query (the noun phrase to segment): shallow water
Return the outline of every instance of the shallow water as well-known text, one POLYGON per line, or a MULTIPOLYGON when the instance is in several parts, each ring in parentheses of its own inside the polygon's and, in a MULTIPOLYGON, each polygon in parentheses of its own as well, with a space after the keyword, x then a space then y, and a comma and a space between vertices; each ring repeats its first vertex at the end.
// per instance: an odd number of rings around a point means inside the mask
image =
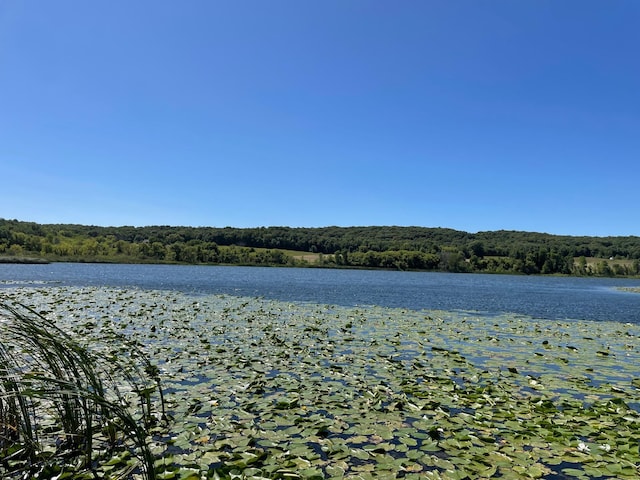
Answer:
POLYGON ((480 315, 458 312, 378 307, 347 307, 229 295, 195 295, 171 291, 121 288, 45 286, 39 289, 29 285, 4 289, 7 299, 21 302, 48 317, 106 359, 128 351, 121 334, 144 350, 161 371, 169 415, 175 420, 155 437, 154 452, 162 457, 169 478, 225 478, 230 469, 249 478, 268 478, 271 473, 307 472, 294 478, 525 478, 639 478, 637 440, 640 427, 637 400, 640 386, 638 341, 640 326, 607 321, 547 320, 521 315, 480 315))

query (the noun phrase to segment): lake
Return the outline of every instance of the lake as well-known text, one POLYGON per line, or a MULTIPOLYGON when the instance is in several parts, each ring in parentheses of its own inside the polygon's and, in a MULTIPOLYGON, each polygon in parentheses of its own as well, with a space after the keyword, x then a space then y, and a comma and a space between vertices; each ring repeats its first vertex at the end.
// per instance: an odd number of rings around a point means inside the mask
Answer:
MULTIPOLYGON (((169 422, 154 431, 152 450, 161 478, 294 478, 312 480, 323 478, 542 478, 549 480, 599 478, 640 479, 637 440, 640 436, 640 341, 640 294, 622 291, 618 287, 640 287, 640 280, 349 270, 203 266, 83 264, 60 263, 47 265, 0 265, 0 296, 38 311, 107 362, 135 359, 139 348, 160 371, 169 422)), ((105 477, 129 465, 118 456, 104 466, 105 477)))
POLYGON ((470 311, 488 315, 511 313, 527 315, 538 318, 592 320, 640 323, 640 294, 622 291, 618 287, 640 287, 640 279, 555 277, 386 271, 215 266, 151 265, 54 263, 45 265, 24 265, 0 264, 0 287, 51 284, 67 286, 101 286, 169 290, 192 294, 228 294, 238 296, 261 297, 278 300, 352 306, 373 305, 405 308, 414 310, 429 309, 456 311, 470 311))

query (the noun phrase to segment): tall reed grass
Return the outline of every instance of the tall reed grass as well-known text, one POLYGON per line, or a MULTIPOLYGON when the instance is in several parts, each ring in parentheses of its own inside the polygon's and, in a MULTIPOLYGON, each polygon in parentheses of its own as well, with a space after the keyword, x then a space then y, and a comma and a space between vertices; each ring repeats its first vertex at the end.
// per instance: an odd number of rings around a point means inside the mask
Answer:
POLYGON ((158 371, 134 345, 125 350, 129 353, 123 358, 99 357, 43 316, 28 307, 8 301, 0 301, 0 478, 15 479, 40 478, 122 478, 134 473, 141 478, 155 480, 154 459, 148 444, 150 428, 164 412, 158 371), (158 397, 161 411, 155 409, 158 397))

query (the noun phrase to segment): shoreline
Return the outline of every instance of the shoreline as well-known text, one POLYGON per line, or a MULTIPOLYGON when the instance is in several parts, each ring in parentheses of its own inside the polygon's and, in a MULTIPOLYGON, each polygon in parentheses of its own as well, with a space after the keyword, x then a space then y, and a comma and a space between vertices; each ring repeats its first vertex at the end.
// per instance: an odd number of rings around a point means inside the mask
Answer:
POLYGON ((51 262, 46 259, 34 257, 22 257, 4 256, 0 256, 0 264, 50 264, 51 262))

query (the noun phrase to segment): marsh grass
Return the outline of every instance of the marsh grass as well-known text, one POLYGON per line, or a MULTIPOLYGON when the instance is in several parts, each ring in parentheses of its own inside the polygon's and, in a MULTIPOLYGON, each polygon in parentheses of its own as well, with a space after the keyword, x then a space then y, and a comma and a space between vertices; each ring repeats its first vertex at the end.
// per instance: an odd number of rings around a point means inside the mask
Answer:
POLYGON ((116 477, 136 471, 143 478, 154 479, 154 459, 147 442, 150 430, 164 413, 159 373, 134 344, 121 348, 127 353, 120 356, 93 353, 50 321, 30 308, 14 303, 0 302, 0 478, 48 478, 52 477, 95 478, 99 471, 116 477), (158 391, 162 411, 154 412, 155 395, 158 391))

